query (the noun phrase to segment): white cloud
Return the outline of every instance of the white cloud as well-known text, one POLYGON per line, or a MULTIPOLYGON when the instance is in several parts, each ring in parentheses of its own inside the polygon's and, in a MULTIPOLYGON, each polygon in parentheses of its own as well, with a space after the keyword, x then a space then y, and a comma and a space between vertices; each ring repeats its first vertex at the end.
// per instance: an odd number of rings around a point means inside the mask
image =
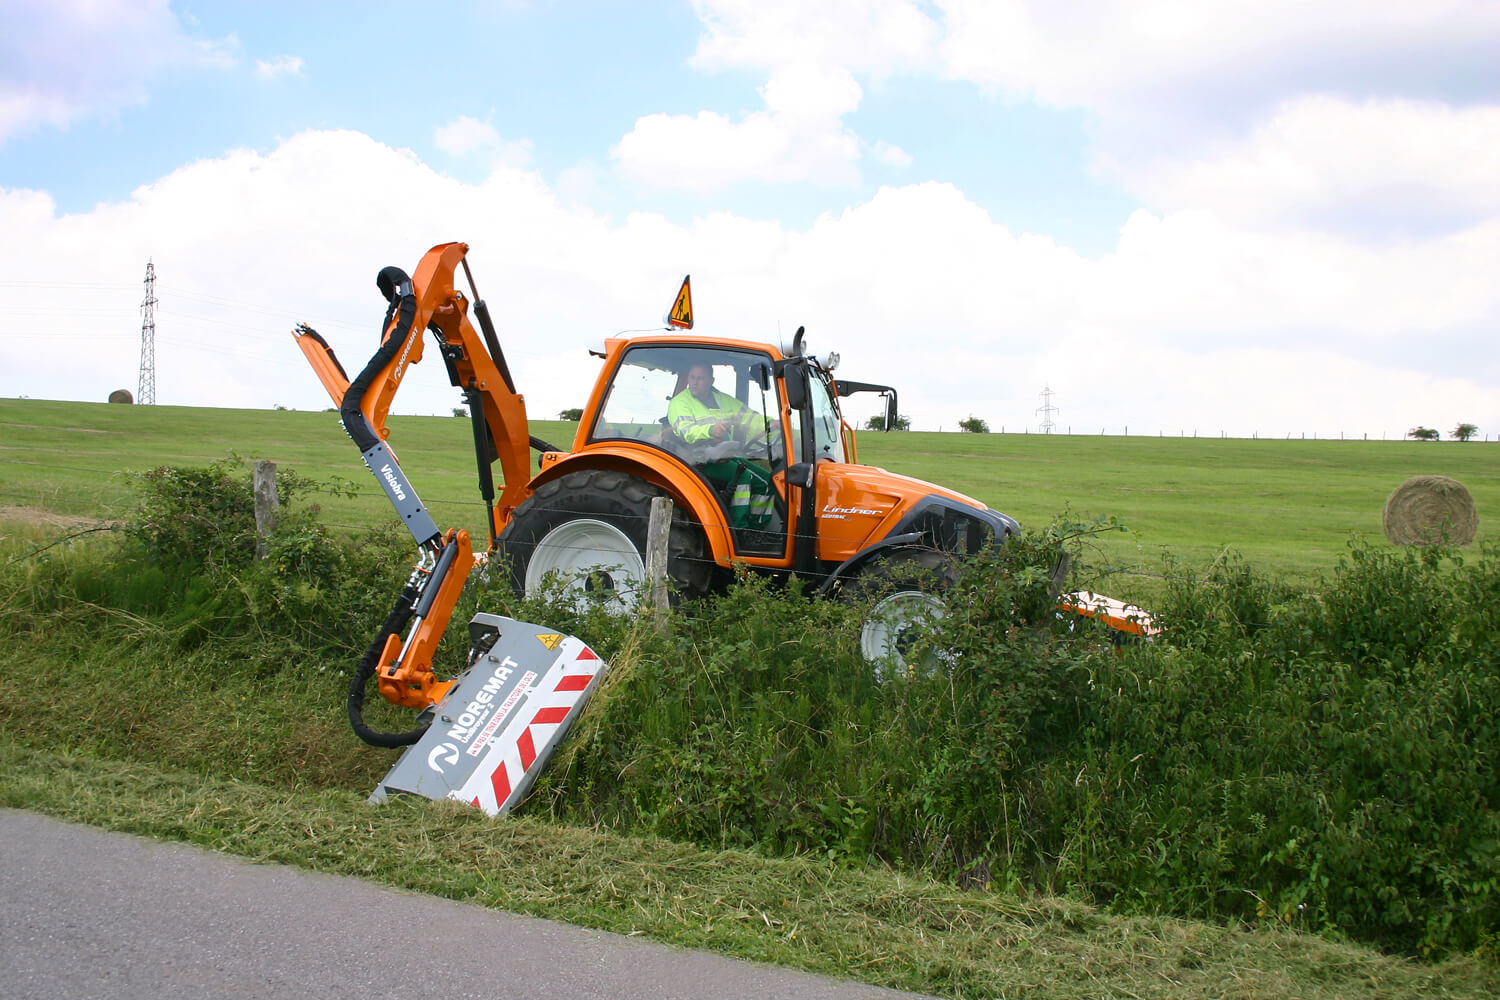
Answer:
POLYGON ((267 80, 286 75, 301 76, 305 60, 301 56, 282 55, 268 60, 256 60, 255 74, 257 78, 267 80))
POLYGON ((804 121, 821 124, 857 110, 863 95, 859 85, 850 72, 842 67, 803 63, 792 63, 774 70, 761 92, 768 111, 772 114, 794 122, 804 121))
MULTIPOLYGON (((657 325, 684 271, 691 271, 701 332, 771 341, 805 323, 815 350, 839 350, 847 377, 894 383, 919 429, 950 428, 970 412, 1012 430, 1036 423, 1037 392, 1050 383, 1065 426, 1137 433, 1398 434, 1417 423, 1448 428, 1462 419, 1500 431, 1500 369, 1490 339, 1500 320, 1500 212, 1455 233, 1377 245, 1310 231, 1265 232, 1198 209, 1135 213, 1112 252, 1092 260, 1042 237, 1014 234, 950 184, 926 183, 881 189, 872 199, 802 230, 717 212, 680 225, 646 212, 615 221, 564 204, 534 173, 500 166, 478 185, 445 177, 410 154, 349 131, 297 135, 265 155, 243 150, 185 166, 118 203, 63 217, 40 192, 0 190, 0 269, 11 283, 55 282, 60 267, 87 289, 55 303, 29 283, 0 285, 0 313, 10 333, 0 394, 103 400, 112 389, 134 386, 139 344, 140 277, 150 256, 158 272, 157 390, 160 403, 322 409, 328 401, 287 334, 298 320, 320 328, 350 368, 367 360, 384 306, 372 284, 379 267, 394 263, 410 270, 428 246, 457 238, 472 244, 471 263, 533 414, 581 405, 597 370, 583 349, 618 330, 657 325)), ((397 411, 447 414, 458 401, 433 353, 402 389, 397 411)))
POLYGON ((649 185, 707 192, 745 181, 798 182, 845 184, 858 182, 859 140, 841 124, 842 116, 858 108, 863 92, 851 74, 841 68, 796 63, 775 69, 761 91, 767 108, 735 121, 723 114, 704 111, 694 116, 658 114, 643 117, 611 152, 626 174, 649 185))
POLYGON ((858 183, 861 153, 866 147, 883 163, 903 166, 904 152, 885 143, 864 144, 842 121, 859 107, 864 94, 855 74, 878 76, 931 64, 938 27, 919 5, 905 0, 834 0, 818 4, 740 0, 696 0, 695 6, 705 30, 691 62, 707 72, 728 68, 764 69, 768 77, 760 92, 765 108, 736 117, 705 109, 694 115, 653 114, 642 117, 611 152, 627 176, 650 185, 708 192, 746 181, 846 185, 858 183))
POLYGON ((1385 0, 1377 5, 1351 0, 1224 0, 1209 4, 1187 0, 1097 0, 1061 5, 1032 0, 937 0, 944 13, 943 59, 947 73, 1053 106, 1090 108, 1109 115, 1192 117, 1195 128, 1226 115, 1239 122, 1247 110, 1277 106, 1287 96, 1307 92, 1335 93, 1354 98, 1400 95, 1449 96, 1462 101, 1500 86, 1500 69, 1492 55, 1500 41, 1500 7, 1486 0, 1385 0))
POLYGON ((627 176, 652 186, 711 192, 744 181, 805 182, 820 184, 850 184, 858 181, 859 140, 833 117, 809 117, 764 111, 752 113, 737 122, 717 112, 700 111, 696 116, 655 114, 638 119, 634 128, 610 152, 627 176))
POLYGON ((461 155, 478 149, 499 146, 500 136, 492 125, 465 115, 457 118, 437 128, 434 132, 434 145, 442 151, 456 155, 461 155))
POLYGON ((0 142, 43 125, 64 128, 77 119, 109 114, 146 102, 150 79, 161 70, 174 66, 226 67, 234 64, 235 39, 213 41, 189 37, 165 0, 15 0, 5 8, 5 30, 0 35, 0 142))
POLYGON ((908 73, 970 81, 1004 98, 1088 112, 1096 171, 1159 209, 1204 207, 1243 221, 1356 229, 1387 236, 1466 225, 1487 209, 1493 151, 1490 122, 1500 100, 1500 5, 1486 0, 1393 0, 1373 6, 1353 0, 1233 0, 1212 4, 1181 0, 1091 0, 1065 6, 1033 0, 844 0, 816 5, 748 0, 696 0, 704 30, 691 63, 705 73, 727 68, 765 71, 764 108, 736 116, 709 109, 694 115, 645 115, 613 151, 626 175, 647 183, 710 192, 745 180, 845 184, 858 181, 861 155, 887 165, 908 166, 906 154, 879 137, 857 137, 844 120, 862 103, 861 79, 908 73))
POLYGON ((705 29, 690 63, 706 73, 726 68, 775 70, 792 65, 808 65, 876 78, 902 72, 933 74, 978 84, 1010 99, 1096 112, 1100 130, 1234 133, 1292 96, 1314 92, 1352 99, 1400 97, 1470 103, 1500 96, 1500 6, 1488 0, 1385 0, 1375 6, 1361 0, 1130 0, 1085 0, 1064 4, 1033 0, 838 0, 812 5, 790 0, 696 0, 694 6, 705 29))
POLYGON ((1352 0, 1231 0, 1209 4, 1183 0, 1147 0, 1059 5, 1027 0, 938 0, 943 11, 942 73, 976 83, 1009 100, 1033 100, 1047 107, 1083 109, 1088 115, 1097 171, 1105 179, 1116 179, 1157 209, 1192 204, 1267 224, 1325 225, 1391 235, 1464 224, 1473 219, 1452 185, 1467 169, 1461 162, 1428 170, 1444 159, 1462 160, 1470 145, 1460 133, 1500 104, 1500 6, 1487 0, 1386 0, 1378 5, 1352 0))
POLYGON ((930 65, 940 28, 921 4, 910 0, 827 0, 813 5, 795 0, 694 0, 694 7, 705 29, 691 63, 709 72, 721 68, 774 68, 800 64, 841 67, 851 72, 883 76, 898 69, 930 65))
POLYGON ((871 146, 871 153, 877 161, 886 165, 904 169, 911 166, 914 158, 902 148, 878 140, 871 146))
POLYGON ((566 204, 572 206, 586 205, 595 200, 602 189, 601 169, 591 162, 580 162, 564 169, 558 175, 555 186, 558 197, 566 204))
POLYGON ((534 144, 528 139, 508 141, 503 139, 492 125, 466 115, 462 115, 434 130, 433 142, 438 149, 455 156, 462 156, 475 152, 487 152, 492 163, 498 166, 520 168, 530 164, 534 144))
POLYGON ((1120 171, 1128 186, 1148 203, 1163 208, 1208 208, 1225 217, 1257 225, 1294 225, 1378 235, 1421 235, 1463 228, 1500 211, 1500 104, 1459 109, 1436 103, 1401 100, 1349 101, 1324 95, 1289 99, 1248 136, 1221 144, 1211 155, 1196 159, 1159 158, 1127 165, 1120 171))

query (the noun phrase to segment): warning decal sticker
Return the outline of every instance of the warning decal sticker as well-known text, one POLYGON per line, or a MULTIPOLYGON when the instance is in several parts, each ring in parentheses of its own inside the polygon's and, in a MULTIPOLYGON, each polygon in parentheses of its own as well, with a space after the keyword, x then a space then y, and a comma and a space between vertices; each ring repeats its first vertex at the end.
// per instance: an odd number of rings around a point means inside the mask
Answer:
POLYGON ((685 275, 673 305, 667 317, 667 322, 670 327, 689 329, 693 328, 693 313, 690 286, 690 275, 685 275))

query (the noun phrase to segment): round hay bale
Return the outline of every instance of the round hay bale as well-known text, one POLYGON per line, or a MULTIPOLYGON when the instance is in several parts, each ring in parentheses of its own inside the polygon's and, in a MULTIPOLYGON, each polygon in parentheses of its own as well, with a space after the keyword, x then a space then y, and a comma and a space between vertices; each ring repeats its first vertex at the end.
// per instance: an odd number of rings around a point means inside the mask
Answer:
POLYGON ((1442 543, 1461 546, 1469 544, 1474 539, 1478 526, 1478 516, 1472 497, 1461 483, 1444 475, 1413 476, 1395 489, 1386 501, 1383 513, 1383 527, 1386 537, 1395 545, 1429 545, 1442 543))
POLYGON ((123 404, 133 404, 133 397, 129 390, 121 388, 111 392, 108 398, 108 403, 123 404))

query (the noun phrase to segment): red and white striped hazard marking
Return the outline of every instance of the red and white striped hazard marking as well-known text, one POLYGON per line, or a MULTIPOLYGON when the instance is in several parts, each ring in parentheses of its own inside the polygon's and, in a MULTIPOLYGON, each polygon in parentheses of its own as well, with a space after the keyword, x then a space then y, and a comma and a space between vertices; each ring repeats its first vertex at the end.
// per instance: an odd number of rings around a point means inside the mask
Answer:
POLYGON ((492 816, 504 815, 516 804, 543 767, 575 711, 580 709, 604 664, 595 653, 575 637, 568 637, 560 648, 561 656, 534 686, 502 732, 491 739, 482 759, 463 786, 450 794, 452 798, 468 802, 492 816))

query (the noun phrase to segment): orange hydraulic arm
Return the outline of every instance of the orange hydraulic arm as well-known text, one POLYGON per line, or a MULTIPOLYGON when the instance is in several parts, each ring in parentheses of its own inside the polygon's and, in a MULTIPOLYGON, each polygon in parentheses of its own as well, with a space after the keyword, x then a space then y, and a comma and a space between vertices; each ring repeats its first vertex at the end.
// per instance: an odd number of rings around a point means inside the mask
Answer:
POLYGON ((431 661, 475 559, 467 531, 440 532, 386 443, 389 407, 408 369, 423 358, 423 330, 433 333, 453 384, 462 390, 472 418, 480 483, 488 514, 491 548, 515 506, 528 494, 530 450, 524 399, 515 389, 485 304, 474 291, 474 310, 483 334, 470 322, 470 299, 455 287, 456 268, 462 266, 472 292, 474 284, 466 262, 467 244, 447 243, 429 249, 411 277, 395 266, 382 269, 376 283, 389 304, 378 351, 351 382, 328 344, 313 329, 301 324, 294 332, 295 340, 340 411, 344 427, 419 546, 420 556, 405 589, 356 672, 349 699, 350 720, 361 737, 377 745, 394 746, 415 742, 423 730, 402 734, 375 734, 363 725, 361 712, 365 683, 373 674, 385 699, 421 711, 438 702, 453 682, 436 682, 431 661), (498 458, 504 480, 496 502, 491 465, 498 458), (403 641, 401 633, 410 623, 411 632, 403 641))
POLYGON ((384 441, 390 436, 386 422, 390 405, 409 367, 423 358, 422 331, 430 329, 438 340, 453 384, 464 393, 477 424, 483 423, 490 460, 500 459, 504 487, 490 515, 496 532, 527 492, 530 453, 524 397, 517 393, 497 341, 487 307, 475 292, 475 312, 483 331, 482 337, 469 320, 470 301, 455 285, 455 270, 461 265, 473 291, 472 277, 466 261, 467 243, 446 243, 432 248, 424 256, 410 278, 397 267, 383 268, 376 283, 391 304, 383 326, 382 345, 364 371, 351 384, 327 343, 312 329, 301 325, 294 333, 298 344, 340 410, 348 432, 365 451, 368 445, 351 423, 366 426, 373 440, 384 441))

